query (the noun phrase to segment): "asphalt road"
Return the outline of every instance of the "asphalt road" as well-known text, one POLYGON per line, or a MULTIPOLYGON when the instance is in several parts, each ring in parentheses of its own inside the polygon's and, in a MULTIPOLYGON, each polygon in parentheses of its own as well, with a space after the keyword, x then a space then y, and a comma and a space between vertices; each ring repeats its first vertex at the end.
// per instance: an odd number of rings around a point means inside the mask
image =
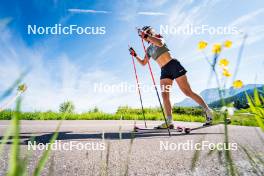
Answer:
MULTIPOLYGON (((223 150, 219 149, 212 152, 208 149, 208 145, 212 147, 219 146, 223 146, 224 138, 224 125, 218 125, 193 131, 189 134, 173 132, 171 138, 166 131, 159 132, 139 133, 133 134, 131 131, 134 125, 134 121, 63 121, 59 131, 59 136, 51 154, 49 160, 41 175, 92 175, 154 175, 226 175, 225 158, 223 150), (203 149, 198 152, 195 151, 194 146, 199 146, 203 149), (196 153, 196 162, 192 162, 196 153)), ((230 149, 235 167, 239 175, 264 175, 264 134, 259 128, 251 127, 233 126, 229 125, 229 140, 231 144, 230 149)), ((20 143, 22 154, 31 153, 28 169, 31 175, 45 147, 60 121, 21 121, 21 139, 20 143), (32 136, 36 137, 31 142, 36 142, 35 149, 29 142, 32 136)), ((0 166, 0 175, 4 174, 8 167, 8 154, 12 142, 11 138, 5 147, 0 166)), ((0 134, 2 137, 10 122, 11 121, 0 121, 0 134)), ((201 123, 193 123, 175 122, 175 124, 188 127, 196 127, 201 126, 201 123)), ((160 123, 156 121, 149 121, 147 126, 152 127, 160 123)), ((143 121, 138 121, 137 125, 143 127, 143 121)))

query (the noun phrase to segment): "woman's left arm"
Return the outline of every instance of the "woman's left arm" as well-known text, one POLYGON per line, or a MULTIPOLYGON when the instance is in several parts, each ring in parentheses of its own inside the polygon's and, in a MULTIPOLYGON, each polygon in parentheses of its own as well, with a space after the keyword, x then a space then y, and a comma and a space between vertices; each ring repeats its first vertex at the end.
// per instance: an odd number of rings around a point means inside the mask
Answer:
POLYGON ((161 47, 165 44, 164 43, 163 39, 152 36, 149 35, 146 39, 147 40, 151 43, 155 45, 156 46, 161 47))

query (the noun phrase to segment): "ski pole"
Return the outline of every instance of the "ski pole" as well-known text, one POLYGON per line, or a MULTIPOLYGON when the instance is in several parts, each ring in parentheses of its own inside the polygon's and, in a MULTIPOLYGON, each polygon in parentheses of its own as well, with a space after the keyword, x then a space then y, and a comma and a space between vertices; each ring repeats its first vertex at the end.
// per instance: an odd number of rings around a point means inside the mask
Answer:
POLYGON ((137 88, 140 100, 141 105, 142 113, 144 120, 145 127, 147 128, 145 116, 143 104, 142 99, 140 88, 139 83, 137 72, 135 63, 134 58, 132 55, 132 61, 135 75, 137 84, 137 88))
POLYGON ((152 79, 155 89, 158 99, 160 105, 160 109, 161 108, 165 123, 167 127, 169 135, 171 136, 170 130, 168 124, 167 119, 166 119, 164 111, 160 98, 157 88, 156 84, 152 70, 152 69, 149 62, 149 56, 147 54, 143 39, 142 37, 141 39, 142 43, 145 54, 147 58, 147 61, 150 72, 152 79))

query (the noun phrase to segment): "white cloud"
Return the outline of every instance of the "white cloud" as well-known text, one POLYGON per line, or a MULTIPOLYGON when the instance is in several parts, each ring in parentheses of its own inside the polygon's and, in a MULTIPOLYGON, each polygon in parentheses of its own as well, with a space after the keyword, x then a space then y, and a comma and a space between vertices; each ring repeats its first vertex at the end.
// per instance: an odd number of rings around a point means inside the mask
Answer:
POLYGON ((31 48, 27 47, 17 36, 10 34, 12 33, 5 28, 5 33, 7 36, 0 35, 0 66, 0 92, 8 88, 27 66, 32 67, 29 73, 23 81, 27 84, 28 89, 25 94, 22 107, 24 111, 35 111, 58 110, 59 105, 64 101, 69 100, 73 101, 76 107, 76 111, 79 112, 87 111, 95 106, 107 112, 114 112, 118 106, 126 104, 130 100, 128 105, 137 105, 137 99, 132 99, 137 94, 131 93, 99 93, 95 92, 93 87, 95 83, 110 84, 118 84, 123 81, 112 72, 97 69, 91 71, 91 69, 82 70, 78 65, 73 63, 72 60, 66 54, 61 53, 60 57, 52 58, 52 63, 44 57, 47 53, 45 53, 46 50, 40 46, 31 48))
POLYGON ((87 9, 68 9, 69 12, 76 13, 99 13, 103 14, 112 13, 109 11, 97 10, 87 9))
POLYGON ((155 7, 159 7, 163 5, 169 1, 167 0, 146 0, 148 1, 143 1, 144 4, 151 4, 152 8, 154 6, 155 7))
MULTIPOLYGON (((259 20, 260 21, 263 19, 264 15, 264 8, 260 8, 260 9, 254 11, 243 15, 243 16, 240 17, 231 22, 230 22, 229 26, 234 26, 238 27, 241 32, 248 35, 247 41, 246 44, 249 45, 264 39, 264 35, 263 34, 264 30, 264 26, 263 24, 259 24, 259 20)), ((239 37, 235 37, 238 38, 239 40, 239 37)))
POLYGON ((168 15, 166 13, 158 12, 150 12, 144 11, 146 12, 139 12, 136 14, 140 15, 153 16, 161 16, 168 15))
POLYGON ((250 13, 244 15, 238 18, 231 23, 230 26, 234 26, 247 25, 248 22, 254 20, 256 20, 256 17, 263 13, 264 12, 264 8, 263 8, 256 10, 250 13))

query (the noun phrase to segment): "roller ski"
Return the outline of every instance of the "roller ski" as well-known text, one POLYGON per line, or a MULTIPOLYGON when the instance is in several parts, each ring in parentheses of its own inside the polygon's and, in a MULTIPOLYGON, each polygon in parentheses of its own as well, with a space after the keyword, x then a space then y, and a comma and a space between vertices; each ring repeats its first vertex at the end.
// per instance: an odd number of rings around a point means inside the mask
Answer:
POLYGON ((170 131, 177 132, 183 132, 184 128, 179 126, 176 127, 176 129, 173 123, 167 123, 169 124, 163 123, 162 124, 153 128, 142 128, 135 126, 134 128, 134 132, 148 132, 146 131, 151 132, 166 132, 168 129, 169 127, 170 131))
POLYGON ((198 130, 201 129, 210 127, 221 124, 226 124, 224 123, 229 124, 231 123, 231 119, 229 117, 228 119, 227 117, 226 122, 225 121, 221 121, 214 124, 213 125, 211 121, 210 124, 205 125, 204 123, 202 126, 201 126, 193 128, 184 128, 184 132, 187 134, 188 134, 192 131, 198 130))

